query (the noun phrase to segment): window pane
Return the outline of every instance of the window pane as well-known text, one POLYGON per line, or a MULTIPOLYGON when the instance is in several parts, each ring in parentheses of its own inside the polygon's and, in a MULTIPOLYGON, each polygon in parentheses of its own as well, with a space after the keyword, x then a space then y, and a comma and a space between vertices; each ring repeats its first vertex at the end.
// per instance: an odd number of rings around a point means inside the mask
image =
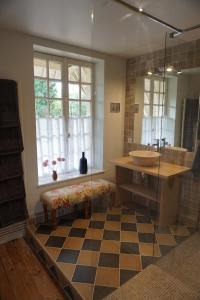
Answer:
POLYGON ((150 106, 148 105, 144 105, 144 117, 146 117, 150 116, 150 106))
POLYGON ((79 117, 79 102, 77 101, 69 101, 69 117, 79 117))
POLYGON ((81 116, 86 117, 90 117, 91 115, 91 103, 89 102, 81 102, 81 116))
POLYGON ((47 81, 45 80, 35 79, 34 82, 34 86, 35 96, 38 97, 46 97, 47 95, 47 81))
POLYGON ((164 105, 165 103, 165 95, 164 94, 160 94, 160 105, 164 105))
POLYGON ((158 108, 160 107, 157 106, 153 106, 153 115, 154 117, 158 117, 159 116, 158 112, 158 108))
POLYGON ((153 99, 153 104, 159 105, 157 104, 159 104, 159 94, 155 93, 154 92, 153 99))
POLYGON ((79 84, 70 84, 68 85, 69 99, 79 99, 80 91, 79 84))
POLYGON ((160 81, 160 93, 164 93, 165 91, 166 83, 162 81, 160 81), (164 86, 164 91, 163 89, 164 86))
POLYGON ((81 80, 82 82, 91 83, 92 80, 91 75, 91 68, 87 67, 81 67, 81 80))
POLYGON ((159 106, 159 116, 164 116, 164 107, 163 106, 159 106))
POLYGON ((68 68, 68 77, 69 81, 80 81, 80 67, 76 65, 69 65, 68 68))
POLYGON ((63 114, 62 101, 58 100, 54 100, 50 101, 50 117, 54 118, 61 117, 63 114))
POLYGON ((52 98, 62 98, 62 83, 60 82, 54 81, 50 81, 49 84, 49 97, 52 98))
POLYGON ((45 59, 34 58, 34 76, 43 77, 47 77, 47 63, 45 59))
POLYGON ((144 103, 146 104, 150 104, 150 93, 146 92, 144 94, 144 103))
POLYGON ((159 80, 154 80, 154 92, 159 92, 159 80))
POLYGON ((81 99, 86 100, 91 100, 91 86, 89 85, 83 85, 82 83, 81 88, 81 99))
POLYGON ((150 85, 151 83, 150 79, 145 78, 144 83, 144 87, 145 91, 150 91, 150 85))
POLYGON ((61 63, 54 61, 49 61, 49 78, 52 79, 61 79, 62 75, 62 67, 61 63))
POLYGON ((36 99, 35 102, 35 108, 36 114, 36 118, 47 118, 48 116, 48 101, 45 99, 36 99))

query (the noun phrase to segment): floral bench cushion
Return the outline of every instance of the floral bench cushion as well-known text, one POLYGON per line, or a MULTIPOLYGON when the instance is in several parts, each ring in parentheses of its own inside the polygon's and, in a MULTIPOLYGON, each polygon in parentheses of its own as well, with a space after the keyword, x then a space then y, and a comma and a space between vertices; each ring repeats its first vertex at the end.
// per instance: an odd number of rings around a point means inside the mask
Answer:
POLYGON ((109 195, 110 193, 115 191, 115 185, 111 182, 104 180, 100 179, 102 180, 90 181, 73 185, 49 191, 47 191, 41 194, 41 201, 45 204, 50 208, 52 209, 56 209, 60 207, 69 207, 82 202, 95 198, 99 196, 109 195))

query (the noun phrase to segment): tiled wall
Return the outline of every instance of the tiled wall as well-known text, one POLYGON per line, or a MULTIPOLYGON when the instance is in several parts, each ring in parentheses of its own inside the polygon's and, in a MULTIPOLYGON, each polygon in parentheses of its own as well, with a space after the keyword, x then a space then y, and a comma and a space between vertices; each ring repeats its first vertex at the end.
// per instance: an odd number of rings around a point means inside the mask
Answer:
MULTIPOLYGON (((136 78, 142 76, 146 75, 149 69, 149 66, 156 68, 164 66, 165 50, 160 50, 155 52, 132 58, 127 61, 126 88, 125 117, 124 147, 124 154, 127 155, 129 151, 133 150, 134 144, 128 142, 130 138, 133 138, 134 134, 134 106, 135 100, 136 78)), ((182 186, 178 218, 180 222, 186 223, 190 225, 193 225, 197 223, 199 217, 200 191, 200 179, 194 179, 192 174, 190 171, 187 175, 183 176, 182 182, 182 186)), ((166 54, 166 65, 171 64, 178 69, 186 69, 200 67, 200 39, 195 41, 189 42, 167 49, 166 54)), ((165 153, 164 158, 169 161, 191 167, 193 158, 193 154, 188 153, 185 158, 174 155, 171 153, 165 153)))
MULTIPOLYGON (((164 50, 160 50, 155 52, 140 56, 132 58, 127 61, 126 87, 125 117, 124 147, 124 152, 127 154, 132 148, 132 144, 128 142, 128 138, 133 138, 134 130, 134 108, 135 98, 136 78, 142 76, 146 75, 149 69, 149 66, 156 68, 164 66, 164 60, 165 54, 164 50)), ((191 68, 200 67, 200 39, 195 41, 194 41, 183 44, 172 48, 168 48, 166 52, 166 64, 173 64, 174 67, 178 69, 186 69, 191 68)))

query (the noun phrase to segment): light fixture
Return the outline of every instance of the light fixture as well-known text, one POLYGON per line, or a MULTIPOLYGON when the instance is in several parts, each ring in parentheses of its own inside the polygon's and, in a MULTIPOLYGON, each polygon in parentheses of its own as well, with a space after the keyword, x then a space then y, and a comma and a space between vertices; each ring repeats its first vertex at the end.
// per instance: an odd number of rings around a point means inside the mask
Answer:
POLYGON ((172 72, 173 70, 173 68, 174 67, 170 66, 166 68, 167 73, 168 72, 172 72))
POLYGON ((123 0, 112 0, 115 2, 137 13, 139 13, 152 20, 170 29, 171 30, 173 30, 174 31, 170 33, 170 37, 173 38, 177 36, 186 32, 188 32, 196 29, 200 29, 200 24, 198 24, 194 26, 187 28, 184 29, 178 28, 156 17, 150 14, 149 13, 144 11, 141 7, 139 8, 123 0))
POLYGON ((153 73, 150 71, 149 70, 147 74, 151 76, 153 73))
POLYGON ((94 12, 92 10, 91 15, 91 20, 93 24, 94 18, 94 12))
POLYGON ((178 76, 179 75, 183 73, 182 71, 177 71, 178 76))

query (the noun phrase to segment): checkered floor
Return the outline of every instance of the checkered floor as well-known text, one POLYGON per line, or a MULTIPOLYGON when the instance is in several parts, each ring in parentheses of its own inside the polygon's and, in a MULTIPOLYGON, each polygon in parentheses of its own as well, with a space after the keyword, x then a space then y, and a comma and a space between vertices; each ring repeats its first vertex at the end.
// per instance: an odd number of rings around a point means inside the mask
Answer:
POLYGON ((174 247, 185 239, 190 235, 190 231, 187 227, 181 226, 172 226, 165 228, 160 228, 156 225, 148 214, 136 209, 124 208, 114 208, 105 212, 96 212, 92 214, 91 219, 76 219, 73 221, 61 220, 56 230, 52 230, 50 226, 41 225, 37 228, 36 237, 44 245, 46 250, 56 262, 66 276, 84 299, 91 300, 98 300, 103 298, 137 274, 159 257, 165 254, 174 247))

